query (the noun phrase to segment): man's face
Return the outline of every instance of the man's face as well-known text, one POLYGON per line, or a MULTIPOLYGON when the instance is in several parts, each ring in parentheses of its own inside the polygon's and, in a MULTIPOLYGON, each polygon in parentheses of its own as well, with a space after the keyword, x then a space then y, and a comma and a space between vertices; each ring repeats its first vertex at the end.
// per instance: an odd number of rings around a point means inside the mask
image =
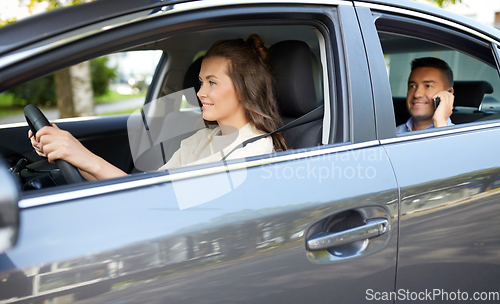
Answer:
POLYGON ((444 75, 439 69, 430 67, 421 67, 413 70, 410 75, 408 80, 407 103, 408 110, 415 120, 431 120, 435 111, 433 99, 433 96, 437 93, 448 89, 443 82, 444 75))

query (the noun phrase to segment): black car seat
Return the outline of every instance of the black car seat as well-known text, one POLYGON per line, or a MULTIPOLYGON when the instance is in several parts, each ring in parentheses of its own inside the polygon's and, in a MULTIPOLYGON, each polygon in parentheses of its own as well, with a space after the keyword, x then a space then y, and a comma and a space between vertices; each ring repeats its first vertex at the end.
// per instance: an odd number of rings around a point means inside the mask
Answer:
MULTIPOLYGON (((185 74, 183 82, 183 89, 191 88, 192 87, 194 88, 196 93, 199 91, 200 87, 199 75, 201 68, 201 66, 204 56, 202 56, 192 62, 185 74)), ((188 100, 188 101, 191 105, 200 107, 201 109, 201 101, 197 98, 196 103, 197 101, 197 104, 193 103, 196 101, 192 100, 188 100)))
MULTIPOLYGON (((276 95, 279 109, 282 119, 285 124, 295 119, 312 111, 322 104, 322 98, 317 98, 317 91, 321 96, 321 82, 320 78, 321 73, 316 60, 307 43, 302 41, 288 40, 276 43, 269 48, 270 58, 270 63, 275 80, 276 86, 276 95)), ((315 121, 286 130, 284 136, 290 144, 292 149, 297 149, 319 145, 322 143, 322 128, 323 118, 315 121)))
POLYGON ((411 116, 407 109, 406 101, 406 97, 393 97, 393 104, 395 116, 396 124, 396 126, 406 123, 407 121, 411 116))
POLYGON ((491 114, 478 110, 483 101, 485 94, 489 94, 493 93, 493 87, 488 81, 454 81, 454 111, 451 117, 452 122, 456 124, 471 122, 482 119, 491 114))

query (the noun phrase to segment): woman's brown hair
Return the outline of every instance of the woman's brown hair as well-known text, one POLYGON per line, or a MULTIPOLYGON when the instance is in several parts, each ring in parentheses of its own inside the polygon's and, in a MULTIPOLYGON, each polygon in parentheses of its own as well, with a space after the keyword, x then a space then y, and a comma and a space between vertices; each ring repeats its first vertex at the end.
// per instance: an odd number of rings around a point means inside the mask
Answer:
MULTIPOLYGON (((261 37, 256 34, 252 34, 245 40, 241 39, 221 40, 216 42, 206 53, 205 58, 216 57, 221 57, 229 60, 228 69, 227 73, 234 85, 237 93, 240 97, 247 116, 250 122, 254 124, 257 129, 266 133, 270 133, 283 125, 278 109, 274 87, 274 80, 268 62, 268 52, 261 37)), ((272 135, 274 150, 279 151, 287 150, 288 145, 285 139, 281 133, 277 133, 272 135)))

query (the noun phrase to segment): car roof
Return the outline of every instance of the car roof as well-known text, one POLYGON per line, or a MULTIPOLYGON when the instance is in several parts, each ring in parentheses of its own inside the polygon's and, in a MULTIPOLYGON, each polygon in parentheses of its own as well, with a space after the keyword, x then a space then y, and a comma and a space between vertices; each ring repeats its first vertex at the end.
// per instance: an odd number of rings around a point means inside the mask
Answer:
POLYGON ((0 46, 0 54, 12 51, 23 46, 31 43, 94 23, 132 13, 138 11, 151 9, 151 14, 159 10, 164 6, 188 1, 184 0, 99 0, 72 6, 59 8, 40 14, 32 16, 2 27, 0 27, 0 36, 3 42, 0 46))
POLYGON ((475 30, 492 38, 499 39, 500 35, 500 31, 490 26, 484 24, 477 21, 445 10, 437 7, 415 1, 403 0, 354 0, 355 5, 360 6, 366 5, 369 6, 380 5, 389 6, 398 9, 407 9, 423 13, 451 21, 475 30))

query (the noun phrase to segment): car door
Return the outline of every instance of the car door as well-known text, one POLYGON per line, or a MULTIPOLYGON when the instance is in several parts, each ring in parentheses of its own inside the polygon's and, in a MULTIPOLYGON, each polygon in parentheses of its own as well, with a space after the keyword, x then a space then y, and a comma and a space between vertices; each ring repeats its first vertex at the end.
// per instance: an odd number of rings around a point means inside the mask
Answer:
MULTIPOLYGON (((378 76, 386 80, 381 90, 389 92, 386 68, 389 72, 393 97, 401 96, 396 88, 400 85, 404 87, 410 64, 413 58, 432 56, 447 60, 455 73, 455 108, 451 118, 455 126, 396 135, 394 119, 386 119, 391 115, 398 120, 397 101, 394 97, 394 112, 391 108, 392 98, 382 98, 377 101, 377 125, 385 124, 378 135, 393 165, 400 190, 400 226, 396 291, 392 294, 381 291, 379 299, 390 299, 399 302, 413 301, 417 302, 428 301, 452 302, 460 300, 477 301, 483 300, 498 301, 498 289, 495 283, 498 279, 498 257, 495 253, 499 251, 498 225, 499 207, 498 176, 500 165, 497 153, 500 131, 496 113, 479 108, 469 109, 461 104, 459 87, 462 80, 485 81, 492 84, 493 94, 485 96, 484 100, 497 99, 495 93, 500 89, 498 79, 498 40, 492 36, 479 34, 477 30, 468 27, 467 34, 459 30, 460 26, 448 19, 435 17, 439 12, 421 14, 409 9, 397 9, 390 7, 377 7, 362 4, 371 8, 361 7, 357 9, 358 14, 364 17, 363 33, 370 36, 364 40, 372 51, 372 66, 378 67, 378 76), (467 117, 468 121, 460 121, 457 117, 467 117)), ((483 92, 479 102, 483 101, 483 92)))
POLYGON ((42 301, 48 299, 82 303, 117 301, 124 303, 244 303, 267 302, 273 303, 312 302, 358 303, 368 300, 374 290, 394 290, 398 233, 398 191, 395 176, 387 153, 376 138, 373 98, 366 55, 357 18, 352 3, 341 1, 327 5, 308 2, 306 6, 294 1, 290 6, 249 4, 206 8, 201 4, 191 3, 189 7, 173 5, 162 15, 140 22, 140 26, 126 25, 127 33, 118 28, 93 40, 87 39, 88 47, 109 37, 111 45, 118 44, 119 39, 142 36, 137 42, 144 42, 144 34, 161 29, 162 36, 198 31, 203 23, 207 29, 283 25, 293 23, 310 25, 318 35, 321 47, 320 60, 323 76, 325 142, 320 145, 228 162, 222 162, 162 172, 152 172, 115 179, 22 193, 19 204, 21 225, 17 245, 3 254, 0 272, 6 286, 17 286, 20 290, 2 288, 2 301, 42 301))

